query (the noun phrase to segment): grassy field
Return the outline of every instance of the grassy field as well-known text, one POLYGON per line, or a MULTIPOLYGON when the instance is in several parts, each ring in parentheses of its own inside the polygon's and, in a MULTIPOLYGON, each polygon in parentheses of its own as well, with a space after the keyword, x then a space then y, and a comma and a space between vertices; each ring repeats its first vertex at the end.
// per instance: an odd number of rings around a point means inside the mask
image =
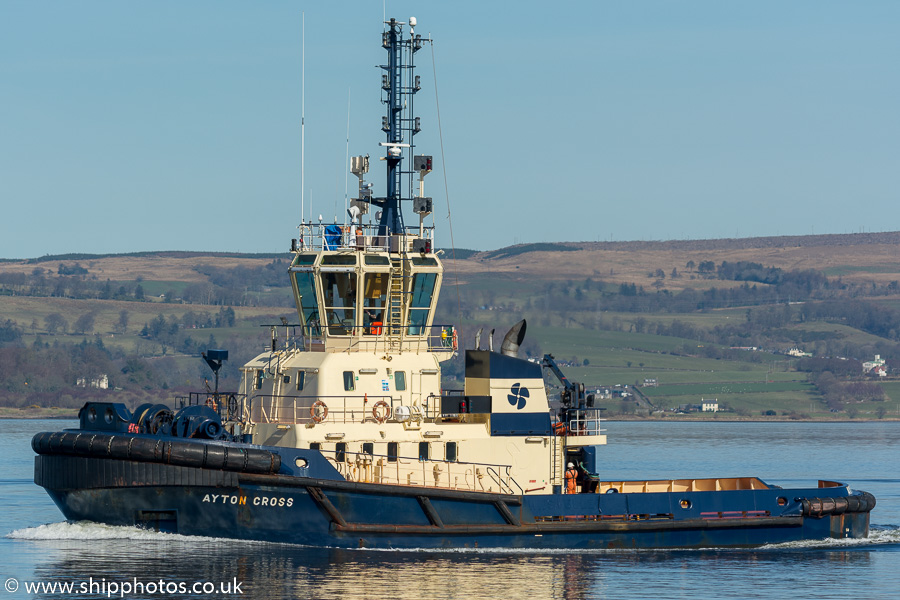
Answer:
MULTIPOLYGON (((447 260, 442 302, 455 304, 457 280, 470 308, 463 325, 496 327, 495 343, 524 311, 529 320, 527 340, 536 341, 542 351, 577 364, 563 369, 570 378, 593 387, 642 383, 644 379, 658 379, 659 387, 645 387, 645 394, 658 407, 699 403, 701 397, 717 397, 720 402, 757 416, 763 411, 834 418, 804 374, 793 370, 798 362, 781 354, 749 352, 718 360, 698 356, 718 346, 691 339, 636 333, 636 324, 647 323, 669 325, 676 320, 706 330, 747 321, 747 307, 685 313, 632 313, 595 310, 541 314, 540 305, 548 290, 590 288, 580 292, 589 307, 604 294, 615 293, 621 283, 634 283, 654 294, 651 272, 661 268, 667 275, 664 288, 669 290, 723 288, 742 283, 700 278, 686 269, 686 262, 750 260, 786 269, 814 268, 849 281, 888 281, 900 278, 895 241, 849 236, 840 245, 830 241, 724 240, 667 243, 584 244, 576 250, 556 251, 542 244, 538 252, 498 253, 494 259, 483 253, 458 261, 447 260), (672 279, 671 270, 676 268, 682 276, 672 279)), ((160 314, 180 319, 189 311, 215 315, 221 307, 162 303, 160 295, 171 291, 178 296, 188 285, 207 282, 197 266, 264 268, 272 258, 213 256, 172 257, 148 255, 40 262, 53 278, 58 263, 80 263, 94 278, 114 284, 140 281, 148 302, 134 302, 5 296, 0 299, 0 319, 13 319, 24 331, 24 344, 40 341, 76 343, 99 335, 105 345, 151 357, 162 354, 163 346, 138 336, 142 327, 160 314), (44 321, 52 312, 62 314, 70 324, 68 334, 49 335, 44 321), (84 334, 72 334, 72 327, 80 315, 95 313, 94 329, 84 334), (121 333, 118 323, 121 311, 128 312, 128 328, 121 333)), ((258 340, 268 335, 259 322, 277 322, 281 315, 296 323, 297 316, 293 307, 234 307, 237 327, 180 330, 202 344, 212 336, 218 341, 237 336, 258 340)), ((858 345, 872 345, 886 340, 842 324, 815 322, 793 323, 785 328, 791 334, 778 339, 812 340, 795 343, 805 350, 821 350, 826 340, 841 340, 858 345)), ((880 382, 888 397, 888 402, 852 404, 853 412, 859 415, 897 415, 900 410, 900 382, 880 382)), ((287 299, 287 288, 274 288, 260 292, 251 301, 278 304, 287 299)), ((36 265, 20 261, 0 262, 0 272, 30 273, 36 265)), ((872 299, 900 309, 900 300, 895 296, 872 299)), ((621 408, 621 400, 609 402, 610 411, 621 408)))
MULTIPOLYGON (((127 352, 139 351, 143 354, 160 354, 163 348, 157 343, 146 340, 138 335, 143 326, 161 314, 168 318, 172 316, 180 320, 187 312, 208 313, 214 318, 221 307, 217 306, 170 304, 154 302, 131 302, 108 300, 80 300, 61 298, 4 297, 0 306, 0 319, 16 321, 25 330, 24 343, 30 345, 37 339, 49 343, 57 341, 65 343, 77 343, 86 338, 90 339, 99 334, 106 346, 121 348, 127 352), (51 335, 46 331, 44 318, 53 313, 59 313, 69 321, 69 332, 51 335), (93 330, 85 334, 72 332, 72 326, 79 317, 90 312, 96 313, 93 330), (121 310, 128 311, 128 326, 124 334, 116 331, 121 310)), ((199 342, 205 342, 211 335, 220 340, 228 336, 259 337, 263 329, 247 320, 261 320, 266 316, 271 323, 278 323, 280 315, 296 322, 296 310, 286 307, 234 307, 237 327, 219 328, 185 329, 181 331, 199 342)))

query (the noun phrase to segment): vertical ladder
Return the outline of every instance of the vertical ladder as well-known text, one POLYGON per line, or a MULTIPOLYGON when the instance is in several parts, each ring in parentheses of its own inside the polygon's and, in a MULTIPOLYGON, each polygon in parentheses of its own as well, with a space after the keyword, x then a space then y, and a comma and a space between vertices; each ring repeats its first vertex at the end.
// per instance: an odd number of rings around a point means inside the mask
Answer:
POLYGON ((564 480, 563 476, 565 472, 564 459, 564 439, 553 434, 550 438, 551 444, 551 463, 550 486, 560 486, 564 485, 564 480))
POLYGON ((405 306, 406 302, 404 265, 405 259, 392 259, 392 265, 386 323, 386 338, 388 350, 400 350, 403 338, 405 319, 405 306))

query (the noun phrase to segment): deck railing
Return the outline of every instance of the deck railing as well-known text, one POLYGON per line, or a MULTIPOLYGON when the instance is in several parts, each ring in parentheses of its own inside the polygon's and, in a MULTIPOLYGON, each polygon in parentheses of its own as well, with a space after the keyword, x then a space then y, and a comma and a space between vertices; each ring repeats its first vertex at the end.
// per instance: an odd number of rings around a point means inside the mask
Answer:
POLYGON ((375 423, 387 421, 433 419, 440 414, 440 401, 438 397, 427 395, 419 405, 402 404, 401 399, 386 395, 379 396, 364 394, 360 395, 328 396, 294 396, 256 395, 249 398, 246 404, 246 420, 251 423, 299 424, 304 425, 311 423, 375 423), (409 413, 401 409, 402 406, 408 407, 409 413))
POLYGON ((246 396, 235 392, 191 392, 186 396, 175 396, 175 411, 190 406, 206 406, 217 412, 222 421, 240 421, 246 409, 246 396))
POLYGON ((601 411, 597 409, 588 408, 590 409, 569 409, 566 416, 566 434, 572 436, 596 436, 605 433, 607 429, 602 429, 599 424, 604 421, 600 417, 601 411))
MULTIPOLYGON (((328 332, 328 343, 332 346, 340 345, 345 340, 347 350, 353 351, 377 353, 395 349, 387 331, 387 325, 370 326, 342 325, 335 324, 327 326, 315 325, 304 328, 308 331, 302 342, 305 350, 310 351, 325 349, 325 328, 328 332)), ((430 352, 437 353, 451 353, 455 351, 453 336, 454 327, 447 325, 435 324, 429 327, 414 325, 407 326, 401 341, 403 351, 414 353, 430 352)))
POLYGON ((409 225, 401 232, 395 232, 391 235, 379 235, 379 225, 369 224, 305 223, 301 226, 297 249, 319 251, 361 250, 393 252, 414 250, 413 245, 414 240, 424 240, 433 245, 435 227, 431 226, 421 228, 417 225, 409 225))
POLYGON ((522 489, 510 474, 511 466, 482 463, 475 463, 402 457, 345 451, 344 452, 319 450, 347 481, 397 485, 421 486, 436 488, 509 494, 523 494, 522 489))

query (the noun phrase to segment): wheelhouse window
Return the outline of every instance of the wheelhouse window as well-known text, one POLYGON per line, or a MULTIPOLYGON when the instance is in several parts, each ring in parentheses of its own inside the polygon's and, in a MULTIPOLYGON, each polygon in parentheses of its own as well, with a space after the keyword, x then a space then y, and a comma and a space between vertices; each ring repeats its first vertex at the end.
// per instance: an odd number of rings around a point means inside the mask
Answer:
POLYGON ((362 452, 370 455, 374 454, 374 443, 370 442, 367 442, 362 444, 362 452))
POLYGON ((409 317, 409 324, 408 333, 411 335, 420 335, 424 333, 427 323, 436 281, 437 273, 418 273, 414 275, 412 284, 409 317))
POLYGON ((395 387, 396 391, 406 391, 406 375, 405 371, 395 371, 394 376, 395 383, 395 387))
POLYGON ((337 462, 342 463, 346 461, 346 448, 347 444, 344 442, 338 442, 336 445, 336 453, 335 458, 337 462))
POLYGON ((255 389, 261 389, 264 377, 264 372, 261 370, 256 370, 255 379, 255 389))
POLYGON ((430 442, 419 442, 419 461, 425 461, 429 460, 430 456, 430 442))
POLYGON ((305 371, 299 370, 298 369, 296 377, 296 389, 301 392, 304 388, 305 382, 305 371))
POLYGON ((316 337, 321 335, 320 320, 317 303, 316 286, 316 279, 313 271, 295 271, 293 274, 293 282, 298 310, 303 326, 304 335, 316 337))
POLYGON ((348 272, 321 272, 321 282, 323 294, 323 306, 325 313, 325 325, 330 335, 349 335, 354 331, 355 319, 357 279, 356 273, 348 272))
POLYGON ((344 391, 355 391, 355 379, 353 371, 344 371, 343 374, 344 391))
POLYGON ((389 273, 369 273, 365 275, 363 299, 363 332, 367 335, 381 335, 384 325, 384 313, 388 291, 389 273))
POLYGON ((310 443, 310 449, 313 450, 320 450, 321 446, 322 445, 318 442, 314 442, 310 443))

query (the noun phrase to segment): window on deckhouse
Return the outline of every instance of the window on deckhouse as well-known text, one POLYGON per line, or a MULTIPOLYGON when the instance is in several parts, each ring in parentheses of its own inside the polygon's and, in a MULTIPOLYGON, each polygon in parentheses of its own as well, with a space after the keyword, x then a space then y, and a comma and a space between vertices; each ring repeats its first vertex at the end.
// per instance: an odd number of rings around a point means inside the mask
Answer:
POLYGON ((298 271, 293 274, 296 288, 298 309, 303 323, 303 330, 305 335, 309 337, 316 337, 322 334, 317 303, 315 277, 313 271, 298 271))
POLYGON ((363 333, 369 335, 380 335, 384 326, 384 315, 388 290, 389 273, 369 273, 365 275, 363 295, 363 333))
POLYGON ((436 281, 437 273, 416 273, 413 278, 411 292, 409 316, 409 326, 408 331, 409 335, 420 335, 425 333, 425 328, 427 323, 436 281))
POLYGON ((355 324, 356 292, 356 284, 357 278, 355 273, 339 272, 322 272, 321 277, 323 296, 323 307, 325 311, 325 324, 330 335, 348 335, 353 332, 355 324))

